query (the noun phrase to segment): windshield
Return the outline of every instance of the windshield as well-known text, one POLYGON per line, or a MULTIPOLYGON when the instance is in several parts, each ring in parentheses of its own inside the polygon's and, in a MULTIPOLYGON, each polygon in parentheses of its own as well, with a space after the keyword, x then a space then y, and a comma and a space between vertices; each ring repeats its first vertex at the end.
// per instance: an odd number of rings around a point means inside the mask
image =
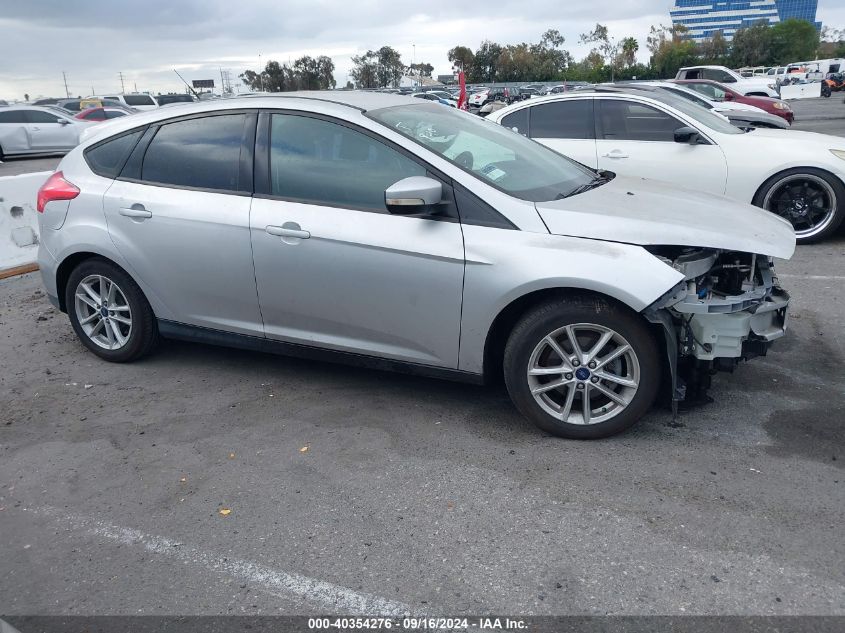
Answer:
POLYGON ((535 202, 552 200, 570 195, 596 179, 596 174, 585 167, 509 129, 474 115, 435 104, 422 103, 378 109, 367 113, 368 117, 396 131, 416 143, 434 152, 475 177, 517 198, 535 202))
POLYGON ((672 107, 693 119, 698 123, 705 127, 722 134, 744 134, 743 130, 733 125, 728 121, 721 117, 711 112, 703 107, 664 91, 663 92, 650 94, 651 97, 672 107))

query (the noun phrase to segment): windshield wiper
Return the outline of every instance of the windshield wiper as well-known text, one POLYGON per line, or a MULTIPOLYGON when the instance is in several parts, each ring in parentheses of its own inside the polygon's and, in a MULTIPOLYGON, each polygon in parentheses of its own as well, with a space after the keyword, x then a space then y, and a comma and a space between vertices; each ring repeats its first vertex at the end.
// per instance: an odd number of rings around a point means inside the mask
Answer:
POLYGON ((607 176, 597 175, 594 179, 589 182, 579 186, 574 189, 567 194, 559 194, 558 199, 571 197, 603 185, 611 181, 613 177, 607 176))

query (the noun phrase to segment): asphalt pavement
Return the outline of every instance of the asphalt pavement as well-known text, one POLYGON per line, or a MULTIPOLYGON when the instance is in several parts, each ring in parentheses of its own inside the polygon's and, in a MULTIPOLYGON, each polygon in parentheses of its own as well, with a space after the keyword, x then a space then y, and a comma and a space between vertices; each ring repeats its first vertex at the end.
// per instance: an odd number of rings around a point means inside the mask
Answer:
POLYGON ((845 234, 820 245, 799 247, 792 261, 776 263, 782 283, 792 293, 788 333, 769 353, 715 379, 712 404, 682 413, 676 422, 667 410, 655 409, 633 431, 604 441, 578 442, 550 438, 519 416, 500 387, 484 388, 194 344, 167 342, 143 362, 119 366, 101 361, 81 347, 66 318, 46 301, 37 272, 0 282, 0 614, 316 614, 321 613, 518 614, 845 614, 845 436, 845 298, 845 234))

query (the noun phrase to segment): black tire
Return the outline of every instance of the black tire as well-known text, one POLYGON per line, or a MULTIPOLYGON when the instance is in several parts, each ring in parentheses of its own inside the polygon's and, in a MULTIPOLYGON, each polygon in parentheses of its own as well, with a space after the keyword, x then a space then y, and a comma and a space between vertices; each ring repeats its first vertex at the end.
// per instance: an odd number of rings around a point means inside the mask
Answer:
POLYGON ((825 196, 832 196, 833 211, 829 219, 823 223, 819 220, 819 229, 806 229, 802 216, 792 217, 781 216, 791 222, 796 232, 796 239, 799 244, 807 244, 817 242, 825 239, 837 231, 845 218, 845 184, 837 178, 829 173, 819 169, 806 167, 790 169, 771 177, 762 185, 753 199, 752 204, 780 215, 777 211, 771 208, 777 189, 784 186, 784 181, 791 179, 799 183, 802 176, 817 182, 821 180, 829 186, 829 192, 825 196), (772 197, 766 202, 770 192, 772 197))
POLYGON ((109 260, 99 257, 95 257, 82 262, 70 274, 65 291, 65 304, 73 328, 82 343, 91 351, 102 359, 112 362, 128 362, 136 360, 150 353, 154 348, 158 340, 157 323, 153 312, 146 298, 138 285, 125 271, 109 260), (107 349, 97 344, 85 331, 80 322, 76 306, 76 292, 81 282, 93 275, 99 275, 116 284, 125 298, 131 317, 131 326, 125 343, 117 349, 107 349))
MULTIPOLYGON (((596 439, 618 434, 635 424, 652 406, 661 382, 661 366, 659 362, 658 347, 650 331, 640 316, 601 297, 589 296, 574 296, 553 300, 539 305, 524 315, 511 332, 504 354, 504 375, 507 388, 513 402, 519 411, 543 430, 560 437, 572 439, 596 439), (528 373, 529 365, 536 357, 536 349, 553 333, 565 326, 576 324, 580 326, 590 325, 611 330, 627 342, 635 356, 632 361, 626 359, 612 362, 638 364, 638 386, 626 406, 605 420, 589 424, 575 423, 555 417, 542 406, 532 393, 528 373)), ((577 376, 575 380, 584 384, 566 387, 566 396, 562 390, 549 390, 546 397, 565 400, 571 390, 576 390, 572 398, 580 398, 582 411, 585 392, 594 394, 588 401, 601 407, 602 399, 607 400, 590 382, 598 379, 597 375, 580 380, 577 376)), ((613 405, 609 400, 600 414, 610 405, 613 414, 613 405)), ((614 386, 600 379, 601 386, 614 386)), ((568 374, 567 378, 571 380, 575 374, 568 374)), ((610 351, 601 358, 611 356, 610 351)), ((554 366, 558 360, 552 360, 554 366)))

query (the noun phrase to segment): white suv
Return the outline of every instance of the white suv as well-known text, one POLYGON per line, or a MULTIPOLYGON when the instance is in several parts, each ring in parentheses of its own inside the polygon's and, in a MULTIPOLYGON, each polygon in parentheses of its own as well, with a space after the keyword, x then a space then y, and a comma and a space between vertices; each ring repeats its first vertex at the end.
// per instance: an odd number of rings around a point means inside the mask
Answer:
POLYGON ((765 96, 775 98, 779 97, 776 83, 767 77, 744 77, 738 73, 724 66, 695 66, 681 68, 676 75, 675 79, 706 79, 729 85, 733 89, 747 96, 765 96))

